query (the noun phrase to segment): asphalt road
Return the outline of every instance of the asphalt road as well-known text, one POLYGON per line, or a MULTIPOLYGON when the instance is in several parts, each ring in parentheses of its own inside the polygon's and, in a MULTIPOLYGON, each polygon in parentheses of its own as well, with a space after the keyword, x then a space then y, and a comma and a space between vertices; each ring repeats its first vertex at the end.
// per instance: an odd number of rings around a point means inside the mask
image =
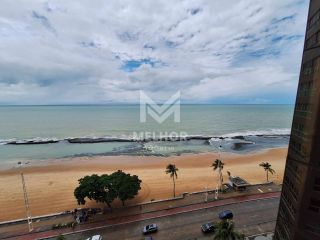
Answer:
POLYGON ((145 220, 133 223, 121 224, 114 226, 105 227, 98 230, 84 232, 67 236, 67 239, 74 240, 85 239, 95 234, 99 234, 103 236, 103 239, 111 240, 116 239, 143 239, 142 230, 143 226, 147 224, 154 223, 158 224, 159 232, 150 235, 156 240, 161 239, 165 240, 172 239, 213 239, 214 234, 203 234, 200 228, 201 224, 211 221, 219 221, 217 216, 220 211, 228 209, 234 213, 234 220, 236 224, 236 229, 248 235, 273 231, 277 215, 279 201, 279 197, 276 198, 264 199, 251 201, 204 209, 194 211, 185 213, 181 213, 169 216, 156 218, 151 220, 145 220))

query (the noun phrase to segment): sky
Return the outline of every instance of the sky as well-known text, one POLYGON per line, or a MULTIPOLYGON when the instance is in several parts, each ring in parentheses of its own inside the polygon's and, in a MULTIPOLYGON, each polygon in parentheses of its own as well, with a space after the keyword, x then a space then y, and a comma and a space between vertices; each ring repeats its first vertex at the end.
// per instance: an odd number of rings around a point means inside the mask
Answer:
POLYGON ((193 0, 124 1, 114 0, 105 1, 99 0, 83 1, 2 0, 0 11, 0 104, 91 104, 138 103, 140 90, 156 101, 164 102, 173 94, 180 90, 182 103, 245 104, 294 104, 299 75, 308 7, 308 0, 193 0))

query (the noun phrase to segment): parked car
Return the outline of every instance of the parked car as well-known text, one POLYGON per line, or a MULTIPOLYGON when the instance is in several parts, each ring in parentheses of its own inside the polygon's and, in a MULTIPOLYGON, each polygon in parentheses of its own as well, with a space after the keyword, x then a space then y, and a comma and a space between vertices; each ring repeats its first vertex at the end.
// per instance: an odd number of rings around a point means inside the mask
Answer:
POLYGON ((147 236, 149 237, 145 237, 144 240, 153 240, 152 236, 147 236))
POLYGON ((156 224, 149 224, 151 225, 146 225, 143 229, 143 234, 147 234, 157 232, 158 228, 156 224))
POLYGON ((232 219, 233 217, 233 213, 229 210, 225 210, 219 213, 219 218, 222 220, 232 219))
POLYGON ((202 233, 203 232, 205 233, 214 232, 214 224, 213 222, 209 222, 204 224, 201 226, 202 233))
POLYGON ((102 240, 102 236, 100 235, 93 235, 95 236, 90 236, 92 237, 85 239, 88 240, 102 240))

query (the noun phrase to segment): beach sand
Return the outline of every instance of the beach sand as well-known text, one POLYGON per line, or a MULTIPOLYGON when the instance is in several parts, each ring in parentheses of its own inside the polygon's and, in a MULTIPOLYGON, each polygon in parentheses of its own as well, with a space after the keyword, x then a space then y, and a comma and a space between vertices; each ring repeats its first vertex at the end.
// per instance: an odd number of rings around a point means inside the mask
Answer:
MULTIPOLYGON (((167 164, 171 163, 175 164, 179 168, 176 189, 177 195, 186 192, 202 191, 206 186, 210 189, 215 188, 217 183, 217 173, 210 167, 213 161, 218 157, 218 153, 202 153, 200 154, 190 154, 179 156, 164 157, 144 156, 106 156, 84 157, 46 161, 47 162, 27 167, 23 169, 28 193, 31 211, 33 216, 48 214, 67 210, 71 210, 78 206, 74 198, 73 193, 74 188, 78 185, 78 179, 86 175, 95 173, 98 174, 110 173, 119 169, 129 173, 138 175, 142 182, 142 189, 137 197, 128 204, 172 197, 172 181, 169 176, 165 174, 165 168, 167 164)), ((259 167, 259 163, 269 161, 276 173, 269 178, 276 183, 281 183, 283 178, 283 174, 287 152, 287 148, 279 148, 248 154, 240 154, 222 153, 221 158, 225 164, 223 171, 225 180, 227 180, 227 171, 230 171, 232 175, 243 177, 250 183, 260 183, 266 181, 266 175, 263 169, 259 167)), ((25 211, 21 181, 21 177, 18 169, 8 169, 0 171, 0 221, 11 220, 21 218, 25 218, 25 211)), ((86 206, 95 206, 95 203, 89 202, 86 206)))

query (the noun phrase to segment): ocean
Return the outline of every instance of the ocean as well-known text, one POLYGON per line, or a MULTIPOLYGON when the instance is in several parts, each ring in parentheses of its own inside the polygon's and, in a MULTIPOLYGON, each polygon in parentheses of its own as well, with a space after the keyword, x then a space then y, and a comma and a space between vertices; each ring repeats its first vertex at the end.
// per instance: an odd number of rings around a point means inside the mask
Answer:
POLYGON ((185 153, 195 153, 221 150, 242 153, 268 148, 281 147, 288 145, 290 131, 294 107, 293 105, 181 105, 181 113, 180 122, 174 122, 173 115, 160 124, 148 115, 146 122, 140 122, 140 110, 139 105, 78 105, 74 106, 0 106, 0 165, 13 165, 20 161, 35 161, 80 156, 111 155, 157 155, 162 156, 177 155, 185 153), (173 134, 183 134, 183 139, 172 138, 173 134), (146 139, 134 139, 137 134, 143 135, 146 139), (172 136, 164 141, 163 136, 172 136))

